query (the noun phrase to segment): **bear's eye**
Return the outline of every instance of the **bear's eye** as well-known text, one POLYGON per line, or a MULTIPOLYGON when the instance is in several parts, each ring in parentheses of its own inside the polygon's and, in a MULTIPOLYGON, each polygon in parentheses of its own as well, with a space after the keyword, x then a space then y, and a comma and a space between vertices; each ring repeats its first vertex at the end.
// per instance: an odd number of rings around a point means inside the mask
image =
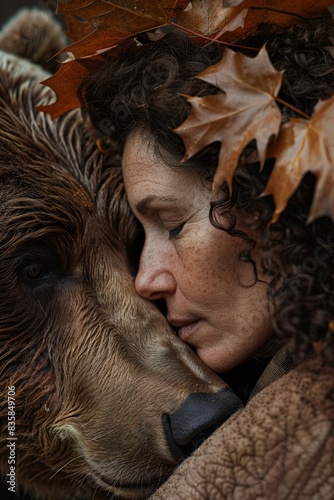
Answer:
POLYGON ((44 244, 43 242, 29 242, 23 250, 22 249, 16 254, 17 276, 20 283, 24 287, 31 290, 54 287, 58 281, 62 279, 65 275, 65 266, 64 262, 61 262, 55 247, 48 240, 48 244, 44 244))
POLYGON ((34 281, 39 280, 45 276, 49 272, 46 267, 46 266, 40 263, 32 263, 32 264, 25 266, 22 271, 22 275, 23 279, 29 282, 33 282, 34 281))
POLYGON ((24 261, 20 267, 19 274, 20 280, 23 285, 30 288, 38 288, 42 285, 51 285, 55 283, 60 274, 59 266, 57 261, 54 257, 51 262, 50 259, 44 258, 39 258, 33 259, 29 258, 25 263, 24 261))

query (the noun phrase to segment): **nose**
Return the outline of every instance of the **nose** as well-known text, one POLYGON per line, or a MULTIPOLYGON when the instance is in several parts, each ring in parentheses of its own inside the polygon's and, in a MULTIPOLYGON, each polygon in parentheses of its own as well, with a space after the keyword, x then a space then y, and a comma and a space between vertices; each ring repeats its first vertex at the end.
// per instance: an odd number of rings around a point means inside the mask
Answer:
POLYGON ((162 253, 148 248, 145 243, 140 259, 139 267, 135 282, 135 289, 140 296, 149 300, 157 300, 165 298, 169 294, 175 293, 177 284, 174 275, 173 270, 168 258, 168 255, 162 255, 162 253))
POLYGON ((229 417, 243 406, 242 402, 227 385, 218 392, 209 394, 205 393, 196 393, 190 394, 181 407, 170 414, 164 414, 162 418, 163 426, 166 438, 171 452, 177 460, 181 460, 190 455, 193 451, 199 447, 202 442, 212 434, 217 427, 226 421, 229 417))

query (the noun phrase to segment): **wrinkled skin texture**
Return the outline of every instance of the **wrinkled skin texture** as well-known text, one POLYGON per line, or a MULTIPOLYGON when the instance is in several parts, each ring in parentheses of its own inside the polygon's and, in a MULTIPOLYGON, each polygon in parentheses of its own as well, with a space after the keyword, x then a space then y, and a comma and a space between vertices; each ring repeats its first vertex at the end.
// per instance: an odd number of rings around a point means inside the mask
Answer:
POLYGON ((224 424, 188 459, 181 465, 166 484, 152 496, 150 500, 201 500, 244 499, 251 500, 260 499, 331 500, 334 496, 334 404, 333 396, 334 381, 334 367, 324 367, 319 357, 305 362, 262 391, 251 400, 244 410, 236 414, 224 424))
POLYGON ((55 122, 35 109, 35 105, 50 96, 50 91, 38 83, 46 75, 39 67, 5 52, 0 52, 0 352, 1 359, 0 374, 1 395, 0 418, 0 463, 2 476, 8 473, 7 426, 7 386, 15 386, 17 452, 16 457, 16 479, 22 488, 33 493, 33 498, 57 499, 97 499, 116 496, 124 498, 145 498, 177 466, 164 435, 161 420, 163 412, 173 412, 192 392, 214 392, 224 387, 223 382, 200 363, 190 349, 179 341, 167 322, 154 306, 137 295, 127 259, 127 249, 133 238, 133 219, 126 203, 120 170, 105 165, 103 156, 98 152, 78 110, 55 122))

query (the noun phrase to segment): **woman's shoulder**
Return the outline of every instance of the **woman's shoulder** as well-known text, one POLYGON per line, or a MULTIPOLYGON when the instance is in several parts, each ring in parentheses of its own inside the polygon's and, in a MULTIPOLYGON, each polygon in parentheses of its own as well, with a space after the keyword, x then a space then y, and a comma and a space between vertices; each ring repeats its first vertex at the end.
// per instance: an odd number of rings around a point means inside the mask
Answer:
POLYGON ((183 463, 172 477, 153 497, 154 499, 219 498, 271 498, 274 491, 276 499, 291 498, 333 499, 334 475, 334 367, 325 363, 319 355, 301 363, 288 371, 253 397, 247 405, 223 425, 187 460, 183 463))

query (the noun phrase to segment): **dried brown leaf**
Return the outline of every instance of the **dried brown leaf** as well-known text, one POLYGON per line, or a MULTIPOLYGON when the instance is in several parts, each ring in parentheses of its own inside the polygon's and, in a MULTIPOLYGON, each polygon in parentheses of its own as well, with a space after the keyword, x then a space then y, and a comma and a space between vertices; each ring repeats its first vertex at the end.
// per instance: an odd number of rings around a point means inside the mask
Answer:
POLYGON ((325 214, 334 217, 334 193, 332 189, 334 182, 334 141, 333 137, 334 123, 334 96, 318 103, 310 120, 298 119, 293 119, 283 125, 277 139, 268 149, 268 157, 275 157, 276 161, 264 193, 273 195, 276 206, 272 222, 277 220, 286 207, 289 199, 295 191, 306 172, 312 172, 316 177, 317 181, 315 194, 310 211, 309 221, 325 214))
POLYGON ((64 14, 72 16, 72 33, 74 32, 76 41, 70 46, 65 48, 64 51, 71 51, 76 58, 87 57, 108 49, 123 41, 127 38, 135 36, 141 32, 151 30, 169 23, 171 19, 175 14, 175 10, 180 4, 179 0, 161 0, 153 2, 148 2, 144 0, 97 0, 92 1, 82 0, 72 0, 65 3, 58 3, 57 13, 64 14), (77 16, 79 25, 83 21, 91 24, 91 29, 89 34, 79 41, 76 35, 75 23, 73 16, 77 16))
MULTIPOLYGON (((215 34, 222 30, 233 21, 236 17, 240 17, 240 13, 242 9, 237 11, 232 8, 222 8, 222 4, 221 0, 194 0, 192 3, 192 9, 181 12, 178 16, 176 22, 180 27, 192 31, 197 34, 208 36, 215 34)), ((236 28, 231 28, 232 30, 236 28)))
POLYGON ((86 21, 79 20, 73 16, 69 15, 65 17, 67 25, 67 30, 66 34, 72 42, 77 42, 89 35, 95 30, 92 24, 86 21))
POLYGON ((215 35, 212 40, 217 40, 224 34, 228 32, 232 32, 239 28, 242 28, 244 25, 245 19, 247 15, 248 11, 247 9, 243 9, 238 15, 234 17, 217 33, 215 35))
POLYGON ((215 65, 210 67, 201 73, 197 77, 222 89, 226 93, 201 97, 190 97, 188 101, 192 104, 192 109, 187 119, 175 130, 183 139, 186 149, 185 159, 189 158, 208 145, 216 141, 222 142, 221 146, 218 165, 214 178, 214 185, 220 185, 226 180, 231 190, 233 174, 238 162, 241 153, 245 147, 252 139, 256 139, 260 161, 264 162, 268 142, 270 138, 278 133, 281 121, 281 113, 275 101, 275 97, 280 89, 282 77, 282 73, 275 70, 270 62, 266 49, 262 48, 258 55, 254 59, 226 49, 223 59, 215 65))
POLYGON ((242 0, 223 0, 222 2, 222 6, 225 7, 235 7, 242 3, 244 1, 242 0))
MULTIPOLYGON (((234 42, 238 40, 242 37, 249 36, 257 31, 259 23, 270 23, 272 28, 290 25, 302 22, 304 18, 308 18, 313 16, 328 15, 328 8, 333 4, 333 0, 301 0, 292 2, 291 0, 245 0, 241 1, 235 0, 225 0, 222 7, 231 8, 236 17, 242 9, 249 9, 245 21, 244 26, 228 34, 224 34, 224 41, 230 42, 234 42), (230 7, 233 2, 234 7, 230 7)), ((229 15, 233 16, 233 12, 229 15)))
POLYGON ((49 86, 55 93, 57 98, 55 102, 51 104, 37 107, 39 110, 50 114, 54 119, 60 116, 69 110, 77 108, 81 106, 77 91, 84 79, 101 64, 101 58, 98 56, 94 59, 71 60, 63 63, 56 74, 42 82, 45 85, 49 86))
MULTIPOLYGON (((214 40, 218 38, 226 42, 233 42, 248 34, 255 32, 260 22, 269 22, 273 25, 286 25, 300 21, 299 14, 308 17, 328 13, 327 9, 333 0, 303 0, 296 2, 280 0, 223 0, 182 0, 119 0, 58 0, 57 13, 67 16, 69 28, 68 36, 74 43, 63 50, 71 53, 76 58, 96 58, 98 54, 108 51, 117 51, 117 47, 126 41, 134 39, 138 34, 147 31, 153 31, 162 26, 176 23, 182 29, 194 32, 199 38, 209 36, 214 40), (292 14, 281 13, 284 9, 292 14)), ((47 80, 48 84, 62 101, 61 109, 65 112, 66 99, 71 107, 79 100, 75 97, 78 90, 74 88, 74 81, 79 86, 81 82, 73 73, 71 68, 61 68, 61 78, 54 76, 47 80), (73 95, 68 95, 71 88, 73 95), (62 96, 63 91, 66 95, 62 96)))

